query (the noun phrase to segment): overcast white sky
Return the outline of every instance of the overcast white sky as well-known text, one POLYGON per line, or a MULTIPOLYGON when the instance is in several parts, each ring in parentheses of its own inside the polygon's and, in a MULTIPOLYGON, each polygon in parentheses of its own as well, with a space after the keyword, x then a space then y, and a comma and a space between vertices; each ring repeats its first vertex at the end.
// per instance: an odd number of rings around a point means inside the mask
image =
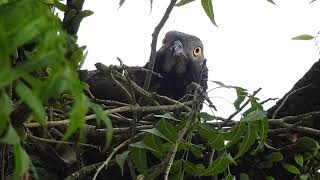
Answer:
MULTIPOLYGON (((319 57, 319 53, 314 41, 295 41, 290 39, 296 35, 305 34, 316 35, 320 28, 320 1, 309 4, 309 0, 275 0, 276 6, 264 0, 213 0, 215 16, 218 28, 212 24, 202 9, 200 0, 181 7, 175 7, 168 21, 160 33, 159 46, 165 33, 171 30, 176 30, 198 36, 204 44, 204 52, 209 70, 209 79, 219 81, 229 85, 240 86, 247 89, 251 92, 261 87, 262 89, 258 96, 263 100, 269 97, 282 97, 303 75, 319 57)), ((118 0, 95 1, 87 0, 83 8, 91 10, 95 13, 83 21, 78 34, 80 45, 86 45, 89 52, 83 68, 88 69, 94 69, 95 62, 101 62, 105 64, 119 64, 115 57, 119 57, 128 65, 144 65, 149 59, 151 35, 169 3, 169 0, 155 0, 150 14, 149 0, 127 0, 122 7, 118 10, 118 0)), ((234 111, 232 107, 226 100, 233 102, 235 92, 226 90, 216 90, 209 94, 213 97, 213 102, 217 105, 218 111, 217 115, 225 115, 234 111)), ((209 83, 209 89, 215 86, 209 83)), ((274 103, 268 103, 266 107, 270 106, 274 103)))

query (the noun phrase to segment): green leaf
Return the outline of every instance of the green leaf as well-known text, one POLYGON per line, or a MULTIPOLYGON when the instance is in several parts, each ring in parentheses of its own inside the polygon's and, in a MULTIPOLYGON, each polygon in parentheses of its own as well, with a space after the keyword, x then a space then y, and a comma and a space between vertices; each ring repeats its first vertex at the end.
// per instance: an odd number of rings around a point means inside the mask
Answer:
POLYGON ((225 145, 224 147, 225 138, 223 133, 219 132, 217 134, 213 134, 208 140, 208 142, 209 146, 219 151, 220 150, 224 149, 225 145))
POLYGON ((176 118, 170 113, 166 113, 162 115, 154 115, 154 117, 162 118, 171 120, 179 122, 182 121, 176 118))
POLYGON ((284 168, 289 172, 290 172, 294 174, 298 174, 297 175, 301 174, 299 170, 297 170, 299 169, 294 166, 288 163, 283 162, 281 163, 284 168))
POLYGON ((246 96, 247 96, 247 92, 246 92, 247 90, 240 87, 235 87, 237 95, 237 98, 234 103, 234 107, 238 110, 240 109, 240 106, 243 101, 244 101, 246 96))
POLYGON ((156 126, 156 130, 157 128, 166 138, 170 140, 169 142, 175 143, 178 137, 178 132, 176 128, 168 121, 164 119, 161 119, 161 120, 157 122, 156 126))
POLYGON ((99 123, 103 122, 104 126, 105 124, 108 130, 106 132, 106 136, 105 149, 109 147, 111 143, 113 135, 113 131, 112 122, 108 115, 105 113, 100 105, 96 104, 90 102, 89 105, 90 107, 96 115, 96 118, 97 124, 101 124, 99 123))
POLYGON ((278 162, 283 160, 283 156, 281 152, 272 152, 272 153, 266 156, 265 159, 271 162, 278 162))
POLYGON ((227 85, 219 81, 214 81, 210 80, 210 82, 212 82, 220 86, 221 87, 229 89, 232 88, 236 89, 239 88, 239 87, 227 85))
POLYGON ((187 145, 189 148, 191 152, 196 158, 200 159, 204 157, 203 153, 202 152, 203 149, 205 149, 204 147, 200 147, 200 145, 197 145, 189 143, 187 145))
POLYGON ((181 0, 174 6, 182 6, 189 3, 195 1, 193 0, 181 0))
POLYGON ((67 8, 65 4, 60 3, 59 0, 54 0, 54 6, 60 10, 61 11, 66 12, 67 8))
POLYGON ((297 142, 297 146, 301 147, 301 148, 313 151, 314 150, 319 150, 319 145, 317 141, 312 138, 308 137, 302 137, 298 139, 297 142))
POLYGON ((217 119, 214 117, 216 116, 213 116, 205 112, 200 112, 199 116, 201 117, 199 118, 203 118, 205 121, 209 121, 217 119))
POLYGON ((223 180, 236 180, 236 177, 231 174, 230 174, 223 180))
POLYGON ((258 133, 260 138, 259 140, 259 144, 255 150, 254 150, 253 154, 256 154, 261 148, 264 144, 266 140, 268 135, 269 123, 267 118, 263 118, 263 119, 259 121, 259 129, 258 133))
POLYGON ((85 122, 85 116, 88 110, 89 104, 89 102, 87 98, 84 94, 80 94, 75 97, 75 101, 70 113, 70 120, 67 131, 66 132, 63 139, 64 140, 68 139, 72 134, 76 132, 76 130, 82 126, 85 122))
POLYGON ((184 161, 184 169, 187 173, 192 175, 199 176, 201 175, 205 168, 203 164, 196 164, 196 165, 188 161, 184 161))
POLYGON ((267 118, 266 117, 266 112, 262 110, 256 109, 258 110, 255 110, 246 115, 245 117, 241 118, 240 122, 241 121, 246 122, 255 121, 263 119, 267 118))
POLYGON ((213 9, 212 4, 212 0, 201 0, 201 3, 204 10, 207 15, 211 21, 215 26, 217 26, 216 22, 215 22, 213 9))
POLYGON ((124 164, 126 160, 127 159, 130 152, 131 151, 126 150, 128 151, 124 151, 123 153, 119 154, 116 155, 115 159, 121 170, 122 175, 123 177, 123 170, 124 164))
POLYGON ((238 142, 238 141, 242 136, 246 130, 246 123, 245 123, 241 121, 239 122, 230 129, 230 132, 227 133, 226 136, 229 141, 226 145, 226 149, 227 148, 231 146, 237 142, 238 142))
POLYGON ((239 150, 236 156, 235 157, 236 160, 238 158, 248 151, 255 141, 257 134, 257 133, 259 126, 258 121, 255 121, 253 122, 248 123, 248 127, 243 139, 243 140, 240 145, 239 150))
POLYGON ((17 144, 13 146, 14 152, 15 165, 14 174, 14 178, 12 179, 18 179, 28 171, 30 163, 29 157, 28 156, 24 149, 19 145, 21 144, 17 144))
POLYGON ((275 178, 271 176, 267 176, 266 179, 267 180, 275 180, 275 178))
POLYGON ((6 127, 6 133, 2 136, 0 136, 0 143, 8 144, 12 145, 21 143, 20 142, 20 139, 17 133, 14 128, 10 125, 6 127))
POLYGON ((182 166, 183 160, 179 159, 181 160, 175 160, 173 163, 172 167, 170 171, 170 174, 175 174, 168 179, 177 180, 183 180, 184 172, 182 166))
POLYGON ((12 102, 11 104, 10 99, 7 94, 2 91, 2 94, 0 91, 0 106, 1 104, 0 113, 0 137, 7 128, 7 125, 9 121, 11 112, 13 111, 12 102))
POLYGON ((156 151, 156 152, 161 153, 158 155, 162 156, 163 154, 163 152, 161 150, 161 145, 162 145, 161 141, 159 137, 153 134, 149 133, 147 133, 144 137, 144 141, 143 139, 144 144, 156 151))
POLYGON ((248 175, 249 174, 244 173, 240 173, 240 175, 239 180, 250 180, 250 179, 248 175))
POLYGON ((152 148, 144 143, 143 141, 139 141, 139 142, 132 143, 128 146, 141 149, 149 150, 157 152, 157 150, 152 148))
POLYGON ((304 34, 305 35, 301 35, 293 37, 292 40, 310 40, 314 38, 314 37, 310 35, 304 34))
POLYGON ((224 142, 225 140, 224 133, 222 133, 205 125, 206 124, 199 124, 197 128, 197 131, 200 136, 201 137, 207 140, 209 145, 212 147, 218 149, 216 150, 220 150, 224 148, 224 142))
POLYGON ((125 1, 126 0, 120 0, 119 3, 119 8, 122 6, 125 1))
POLYGON ((138 148, 133 148, 132 152, 130 153, 130 157, 132 160, 134 164, 136 169, 140 172, 144 174, 146 174, 148 169, 147 161, 147 157, 146 152, 144 149, 138 148))
POLYGON ((81 12, 81 18, 84 18, 92 15, 94 12, 89 10, 84 10, 82 11, 81 12))
POLYGON ((295 154, 294 157, 295 162, 302 167, 303 167, 303 161, 304 163, 303 156, 302 155, 298 153, 299 154, 295 154))
POLYGON ((0 5, 3 5, 9 3, 9 0, 0 0, 0 5))
POLYGON ((141 130, 144 132, 147 132, 151 134, 155 135, 164 139, 172 144, 174 144, 174 142, 172 141, 159 131, 158 129, 154 128, 152 129, 141 130))
POLYGON ((275 5, 276 5, 274 1, 272 0, 266 0, 269 2, 275 5))
POLYGON ((46 115, 45 110, 40 100, 31 90, 31 89, 26 86, 22 81, 18 81, 16 88, 16 92, 23 102, 28 105, 33 112, 35 116, 36 116, 40 123, 45 124, 46 120, 46 115))
POLYGON ((228 168, 229 164, 228 154, 224 153, 226 154, 224 154, 219 157, 209 165, 209 167, 203 171, 202 175, 207 176, 211 176, 216 175, 224 171, 228 168))

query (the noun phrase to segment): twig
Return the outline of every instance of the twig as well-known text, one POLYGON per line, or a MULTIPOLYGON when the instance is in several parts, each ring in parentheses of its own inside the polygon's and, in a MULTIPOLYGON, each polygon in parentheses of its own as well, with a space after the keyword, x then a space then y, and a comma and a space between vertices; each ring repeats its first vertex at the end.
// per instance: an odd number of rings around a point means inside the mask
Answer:
MULTIPOLYGON (((129 88, 131 96, 131 105, 139 106, 136 101, 134 89, 133 82, 129 76, 127 69, 123 66, 123 63, 121 59, 117 57, 123 70, 124 74, 129 85, 129 88)), ((131 121, 130 128, 131 132, 130 133, 130 137, 131 141, 133 140, 136 130, 138 122, 138 117, 137 112, 133 112, 133 120, 131 121)))
POLYGON ((305 86, 297 89, 293 91, 286 95, 285 99, 282 101, 280 105, 273 114, 272 117, 272 119, 275 119, 276 116, 280 110, 285 104, 289 97, 294 94, 301 90, 302 90, 310 86, 312 84, 309 84, 305 86))
POLYGON ((107 170, 108 164, 109 162, 116 153, 119 150, 123 147, 127 145, 132 140, 130 139, 127 140, 123 142, 114 149, 106 160, 97 170, 92 180, 95 180, 97 177, 99 173, 102 169, 104 166, 106 171, 107 170))
POLYGON ((295 123, 299 121, 304 121, 317 119, 315 118, 320 117, 320 111, 313 111, 315 112, 311 112, 295 116, 287 116, 282 118, 276 119, 271 119, 270 118, 269 123, 273 124, 275 122, 280 121, 278 120, 283 121, 287 123, 295 123))
MULTIPOLYGON (((84 179, 90 174, 91 174, 99 168, 103 163, 101 162, 98 163, 89 165, 89 166, 82 167, 81 169, 68 176, 68 177, 64 179, 66 180, 75 180, 84 179)), ((109 163, 114 163, 113 161, 109 163)))
POLYGON ((164 175, 164 180, 167 180, 170 172, 171 167, 173 163, 175 156, 177 152, 178 147, 183 140, 183 138, 192 124, 193 122, 196 118, 196 113, 194 112, 198 112, 199 104, 200 106, 200 101, 198 100, 197 102, 197 100, 201 95, 198 94, 199 90, 198 92, 198 87, 194 92, 194 102, 192 105, 192 110, 189 115, 183 128, 179 131, 177 140, 176 141, 172 148, 168 153, 166 157, 161 163, 156 166, 155 165, 155 170, 149 175, 148 176, 149 179, 154 179, 165 170, 164 175))
POLYGON ((260 104, 264 104, 270 101, 274 101, 280 99, 278 98, 269 98, 265 100, 260 103, 260 104))
MULTIPOLYGON (((178 0, 171 0, 171 1, 167 9, 166 10, 164 15, 157 26, 156 26, 152 35, 151 51, 150 56, 148 68, 152 72, 154 67, 156 55, 156 47, 158 36, 162 28, 166 22, 173 8, 177 1, 178 0)), ((149 88, 152 75, 149 71, 146 75, 146 78, 144 82, 143 89, 147 91, 149 88)))
MULTIPOLYGON (((239 109, 228 117, 226 121, 223 121, 225 122, 221 125, 223 126, 225 125, 234 117, 240 112, 245 108, 243 107, 245 107, 249 104, 250 100, 247 100, 239 109)), ((255 91, 253 93, 251 96, 254 96, 262 89, 260 88, 255 91)))
POLYGON ((117 59, 120 63, 121 67, 127 70, 128 74, 129 73, 136 71, 140 71, 150 73, 153 75, 157 76, 159 78, 164 78, 161 76, 162 75, 152 70, 146 69, 142 67, 138 66, 130 66, 130 67, 124 64, 123 63, 122 59, 118 57, 117 58, 117 59))
MULTIPOLYGON (((134 82, 132 81, 130 82, 133 88, 138 95, 145 97, 152 102, 153 105, 161 105, 158 102, 153 99, 151 93, 150 93, 142 88, 134 82)), ((102 72, 106 74, 110 71, 110 67, 108 67, 104 65, 101 63, 96 63, 95 65, 97 69, 101 72, 102 72)), ((121 73, 117 71, 114 71, 114 75, 115 75, 117 79, 124 83, 128 83, 128 81, 127 79, 123 77, 121 73)))
POLYGON ((111 78, 116 85, 117 86, 123 91, 128 101, 131 102, 133 97, 131 95, 125 86, 120 83, 114 76, 113 73, 118 72, 114 70, 111 70, 110 77, 111 75, 111 78))
POLYGON ((94 98, 93 101, 97 103, 107 105, 120 106, 124 106, 129 105, 129 104, 121 102, 110 100, 106 100, 94 98))
MULTIPOLYGON (((107 110, 103 111, 107 114, 117 113, 124 112, 146 112, 165 111, 173 111, 179 109, 180 109, 186 106, 191 105, 196 102, 193 100, 182 103, 173 105, 153 106, 125 106, 117 108, 107 110)), ((53 121, 47 122, 46 126, 49 127, 57 126, 61 125, 65 125, 69 123, 70 119, 64 119, 66 120, 57 121, 53 121)), ((42 127, 41 126, 41 124, 39 123, 24 123, 25 127, 30 128, 42 127)), ((85 121, 94 119, 96 118, 96 114, 92 114, 85 117, 85 121)))
POLYGON ((317 136, 319 136, 320 138, 320 130, 315 129, 313 128, 301 126, 291 124, 287 123, 282 119, 273 119, 268 121, 270 122, 268 123, 272 124, 287 128, 289 130, 293 130, 305 133, 311 134, 317 136))
POLYGON ((82 143, 78 143, 63 141, 58 141, 53 139, 49 139, 37 137, 30 134, 27 134, 27 137, 32 140, 34 141, 47 143, 54 144, 62 144, 75 145, 77 144, 81 146, 93 148, 100 150, 101 149, 97 146, 96 146, 89 144, 82 143))

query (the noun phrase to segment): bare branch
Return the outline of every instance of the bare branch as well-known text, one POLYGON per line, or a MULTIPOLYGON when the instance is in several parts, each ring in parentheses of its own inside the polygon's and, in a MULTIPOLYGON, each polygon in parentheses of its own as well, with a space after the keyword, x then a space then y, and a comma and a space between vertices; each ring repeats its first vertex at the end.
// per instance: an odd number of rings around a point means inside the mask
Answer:
MULTIPOLYGON (((173 8, 177 1, 178 0, 171 0, 171 1, 164 15, 158 25, 156 26, 152 35, 151 51, 150 56, 148 69, 152 72, 154 67, 156 55, 156 47, 158 36, 162 28, 166 22, 173 8)), ((148 72, 145 79, 143 87, 144 90, 148 90, 149 88, 152 75, 152 73, 148 72)))

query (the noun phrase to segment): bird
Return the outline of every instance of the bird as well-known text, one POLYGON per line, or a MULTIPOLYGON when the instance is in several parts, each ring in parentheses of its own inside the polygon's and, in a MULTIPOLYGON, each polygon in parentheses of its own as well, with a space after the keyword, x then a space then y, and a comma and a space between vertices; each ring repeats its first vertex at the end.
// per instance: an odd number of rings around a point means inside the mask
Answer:
MULTIPOLYGON (((149 91, 158 93, 157 94, 166 96, 175 100, 181 99, 187 92, 188 86, 192 83, 196 83, 203 87, 204 92, 207 88, 208 69, 206 65, 206 59, 204 56, 204 51, 202 42, 198 37, 181 32, 175 31, 170 31, 165 34, 164 38, 162 41, 162 45, 156 53, 155 61, 153 71, 161 76, 161 77, 153 75, 150 82, 149 91)), ((117 87, 112 80, 112 77, 103 73, 98 70, 88 71, 79 76, 80 78, 89 85, 90 91, 95 98, 109 100, 114 100, 122 102, 127 102, 128 100, 122 92, 117 87)), ((128 67, 127 69, 130 77, 135 83, 142 87, 147 72, 139 70, 133 67, 128 67)), ((146 70, 149 66, 149 62, 141 68, 146 70)), ((117 68, 121 71, 121 68, 117 68)))

